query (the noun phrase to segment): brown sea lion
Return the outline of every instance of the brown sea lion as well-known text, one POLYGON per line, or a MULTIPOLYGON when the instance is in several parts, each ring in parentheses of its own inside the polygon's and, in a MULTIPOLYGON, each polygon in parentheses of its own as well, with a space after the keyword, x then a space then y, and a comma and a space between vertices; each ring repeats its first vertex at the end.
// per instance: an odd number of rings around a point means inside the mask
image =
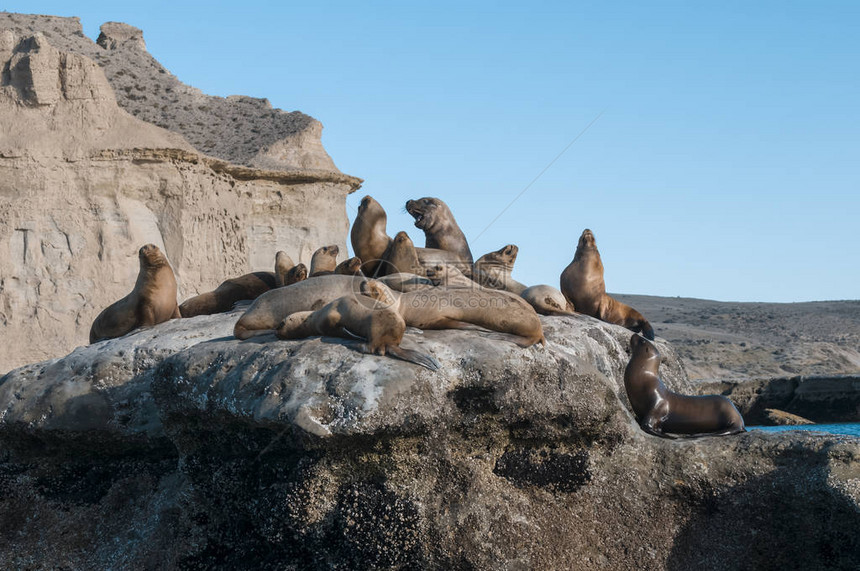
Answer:
POLYGON ((210 315, 230 311, 237 302, 244 300, 253 300, 263 293, 277 287, 275 275, 271 272, 260 271, 247 274, 238 277, 225 280, 215 290, 195 296, 184 301, 178 308, 183 318, 188 318, 203 315, 210 315))
POLYGON ((445 264, 436 264, 426 268, 425 275, 437 286, 441 286, 451 288, 480 288, 480 285, 464 275, 456 266, 445 264))
POLYGON ((354 254, 363 261, 362 268, 363 273, 368 276, 374 275, 379 262, 392 240, 386 233, 387 217, 385 211, 378 202, 368 195, 363 198, 358 209, 358 213, 353 223, 350 236, 354 254))
POLYGON ((133 290, 126 296, 107 307, 97 316, 92 325, 89 338, 91 343, 122 336, 137 328, 153 326, 173 318, 181 317, 177 303, 177 286, 174 274, 166 258, 159 248, 152 244, 147 244, 139 249, 139 273, 133 290))
POLYGON ((388 355, 414 363, 432 370, 438 370, 439 364, 433 357, 400 346, 406 329, 406 323, 398 311, 391 306, 390 292, 378 282, 372 281, 362 282, 360 295, 350 295, 339 298, 314 311, 297 312, 286 317, 275 332, 280 339, 296 339, 319 335, 364 340, 358 347, 362 352, 370 354, 388 355))
POLYGON ((274 272, 276 280, 276 287, 282 287, 286 285, 287 274, 291 269, 295 267, 295 264, 288 254, 283 251, 279 251, 276 253, 275 264, 275 270, 274 272))
POLYGON ((424 267, 419 260, 414 244, 406 232, 400 230, 391 242, 381 258, 381 261, 377 269, 377 276, 383 276, 396 273, 409 273, 419 275, 424 275, 424 267))
POLYGON ((651 341, 655 338, 653 328, 640 312, 606 294, 604 278, 604 269, 593 234, 589 229, 585 229, 580 237, 573 260, 560 275, 560 288, 565 297, 571 302, 578 312, 594 317, 606 322, 620 325, 636 332, 640 332, 651 341))
POLYGON ((342 262, 336 266, 333 273, 343 275, 348 275, 363 276, 362 267, 362 260, 358 257, 352 257, 342 262))
POLYGON ((301 311, 313 311, 338 298, 360 292, 360 283, 368 279, 360 276, 349 276, 337 274, 330 274, 310 278, 288 286, 271 290, 259 296, 239 319, 234 327, 234 335, 240 339, 245 339, 258 335, 272 333, 288 315, 301 311))
POLYGON ((551 286, 542 284, 528 287, 521 292, 520 296, 533 306, 537 313, 549 316, 554 316, 573 315, 575 312, 574 307, 564 296, 559 290, 551 286))
POLYGON ((631 337, 631 357, 625 371, 624 380, 625 388, 634 412, 642 429, 653 435, 672 438, 667 433, 691 436, 726 435, 745 432, 744 420, 738 410, 729 399, 721 395, 690 396, 677 394, 668 389, 658 375, 661 357, 655 345, 637 333, 631 337))
POLYGON ((336 259, 339 253, 339 247, 335 244, 318 248, 312 256, 309 277, 315 277, 326 274, 333 273, 337 265, 336 259))
POLYGON ((523 347, 528 347, 539 342, 545 345, 545 341, 540 320, 533 308, 523 299, 508 292, 477 287, 473 288, 455 288, 437 287, 433 289, 403 293, 398 298, 398 308, 407 325, 423 329, 461 329, 466 324, 470 324, 510 335, 512 341, 523 347))
POLYGON ((456 222, 452 213, 447 205, 439 198, 426 197, 415 200, 407 200, 406 205, 406 211, 415 218, 415 226, 424 231, 426 240, 425 248, 445 250, 456 253, 461 260, 469 264, 473 262, 472 254, 465 236, 456 222))
POLYGON ((307 279, 308 275, 308 270, 304 263, 299 263, 288 270, 281 278, 282 283, 278 287, 288 286, 301 281, 307 279))
POLYGON ((483 286, 493 289, 505 290, 519 295, 528 287, 513 279, 511 275, 518 253, 518 246, 509 244, 496 251, 487 253, 479 258, 475 263, 472 278, 483 286))

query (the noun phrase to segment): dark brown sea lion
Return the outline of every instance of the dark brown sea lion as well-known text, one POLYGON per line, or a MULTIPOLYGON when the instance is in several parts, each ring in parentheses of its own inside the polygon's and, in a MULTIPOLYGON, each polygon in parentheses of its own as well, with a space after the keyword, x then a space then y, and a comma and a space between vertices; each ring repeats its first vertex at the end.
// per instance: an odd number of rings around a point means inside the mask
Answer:
POLYGON ((625 371, 624 382, 627 394, 642 429, 653 435, 672 438, 667 433, 691 436, 726 435, 745 432, 744 420, 738 410, 728 398, 720 395, 688 396, 675 393, 668 389, 658 375, 661 357, 654 344, 635 333, 631 338, 631 357, 625 371))
POLYGON ((299 263, 286 272, 283 276, 278 287, 288 286, 301 281, 307 279, 308 275, 308 269, 303 263, 299 263))
POLYGON ((295 264, 291 258, 283 251, 279 251, 276 253, 275 264, 275 271, 274 271, 276 282, 276 287, 282 287, 286 285, 287 278, 287 274, 291 269, 295 267, 295 264))
POLYGON ((620 325, 636 332, 640 332, 651 341, 655 338, 653 328, 640 312, 606 294, 604 278, 604 269, 593 234, 589 229, 585 229, 580 237, 574 258, 560 276, 560 288, 567 300, 571 302, 578 312, 594 317, 606 322, 620 325))
POLYGON ((426 197, 415 200, 407 200, 406 205, 406 211, 415 218, 415 226, 424 231, 426 240, 425 248, 445 250, 456 253, 461 260, 469 264, 473 262, 472 254, 465 236, 455 220, 448 206, 439 198, 426 197))
POLYGON ((245 339, 258 335, 272 333, 288 315, 301 311, 313 311, 341 297, 353 294, 360 291, 360 284, 368 279, 360 276, 349 276, 337 274, 330 274, 310 278, 288 286, 271 290, 259 296, 239 319, 234 327, 234 335, 240 339, 245 339))
POLYGON ((353 223, 350 236, 354 254, 363 261, 362 270, 365 275, 372 276, 376 271, 377 265, 391 242, 391 238, 386 233, 387 217, 385 211, 378 202, 368 195, 363 198, 358 209, 358 213, 353 223))
POLYGON ((203 315, 210 315, 230 311, 237 302, 244 300, 253 300, 263 293, 277 287, 275 275, 271 272, 260 271, 247 274, 238 277, 225 280, 215 290, 195 296, 184 301, 179 307, 182 317, 188 318, 203 315))
POLYGON ((333 273, 344 275, 348 275, 363 276, 362 267, 362 260, 358 257, 353 257, 342 262, 336 266, 333 273))
POLYGON ((336 259, 339 253, 339 247, 335 244, 318 248, 314 253, 311 260, 310 272, 309 276, 312 277, 333 273, 337 265, 336 259))
POLYGON ((513 279, 511 275, 518 253, 518 247, 513 244, 509 244, 496 251, 488 253, 482 256, 475 262, 472 278, 482 285, 489 288, 509 291, 519 295, 528 287, 513 279))
POLYGON ((98 315, 91 326, 90 343, 122 336, 137 328, 153 326, 173 318, 181 317, 177 303, 177 287, 174 274, 166 258, 159 248, 152 244, 147 244, 139 249, 139 273, 133 290, 126 296, 107 307, 98 315))
POLYGON ((537 313, 549 316, 554 316, 573 315, 575 312, 574 307, 564 296, 559 290, 551 286, 542 284, 540 285, 530 286, 521 292, 520 296, 533 306, 537 313))
POLYGON ((316 335, 333 336, 349 339, 361 339, 366 341, 358 346, 360 351, 371 354, 388 355, 414 363, 432 370, 439 369, 439 364, 433 357, 400 346, 406 329, 406 323, 398 311, 391 306, 390 292, 378 282, 372 280, 361 283, 361 294, 341 297, 314 311, 297 312, 288 316, 278 327, 276 333, 280 339, 298 339, 316 335))

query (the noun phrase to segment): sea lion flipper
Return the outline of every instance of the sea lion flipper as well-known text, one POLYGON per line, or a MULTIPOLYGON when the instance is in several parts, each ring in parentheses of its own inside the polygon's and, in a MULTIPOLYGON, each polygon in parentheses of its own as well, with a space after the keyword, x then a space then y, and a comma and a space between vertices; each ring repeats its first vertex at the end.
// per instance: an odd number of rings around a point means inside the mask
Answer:
POLYGON ((388 354, 399 359, 413 363, 433 371, 439 370, 441 367, 440 363, 432 356, 412 349, 406 349, 398 346, 390 345, 387 348, 388 354))

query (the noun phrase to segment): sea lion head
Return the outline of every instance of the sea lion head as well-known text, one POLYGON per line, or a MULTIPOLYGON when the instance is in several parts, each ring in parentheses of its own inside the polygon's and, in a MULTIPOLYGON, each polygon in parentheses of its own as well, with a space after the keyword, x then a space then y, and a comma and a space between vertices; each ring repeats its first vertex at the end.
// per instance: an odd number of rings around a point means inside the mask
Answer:
POLYGON ((373 279, 368 279, 360 283, 359 290, 362 295, 375 300, 374 309, 379 309, 389 307, 395 304, 397 300, 392 292, 385 284, 378 280, 373 279))
POLYGON ((336 257, 339 253, 339 247, 336 245, 325 246, 320 248, 316 251, 314 255, 318 253, 328 256, 336 257))
POLYGON ((445 221, 450 219, 451 215, 447 206, 444 202, 437 198, 429 197, 426 197, 415 200, 408 200, 406 203, 406 209, 409 214, 415 218, 415 226, 425 231, 432 231, 434 227, 444 225, 445 221))
POLYGON ((306 265, 302 263, 299 263, 286 272, 285 277, 285 285, 290 285, 307 279, 308 275, 308 269, 306 265))
POLYGON ((360 258, 356 257, 352 257, 339 264, 335 269, 335 273, 347 275, 357 275, 361 273, 361 268, 362 262, 360 258))
POLYGON ((590 229, 585 229, 580 236, 577 248, 579 249, 590 248, 596 248, 596 243, 594 235, 590 229))
POLYGON ((496 251, 490 252, 484 255, 476 262, 476 266, 495 267, 501 266, 508 271, 512 271, 518 254, 518 247, 513 244, 509 244, 496 251))
POLYGON ((145 245, 140 248, 138 253, 141 266, 152 267, 159 267, 167 264, 167 261, 164 255, 156 245, 150 243, 145 245))
POLYGON ((444 282, 447 275, 445 268, 442 264, 436 264, 425 268, 425 273, 426 277, 432 281, 434 285, 439 285, 444 282))
POLYGON ((381 205, 372 197, 370 195, 366 195, 361 201, 358 210, 359 216, 370 215, 380 215, 385 218, 386 214, 381 205))
POLYGON ((286 271, 295 266, 295 264, 290 256, 284 251, 279 251, 276 253, 275 264, 276 268, 286 271))
POLYGON ((630 360, 637 360, 641 362, 646 362, 651 361, 655 363, 652 367, 655 371, 661 360, 661 356, 655 345, 644 337, 638 333, 632 335, 630 342, 632 354, 630 360))
POLYGON ((394 241, 395 245, 399 247, 408 246, 415 246, 411 239, 405 231, 400 231, 395 235, 394 241))

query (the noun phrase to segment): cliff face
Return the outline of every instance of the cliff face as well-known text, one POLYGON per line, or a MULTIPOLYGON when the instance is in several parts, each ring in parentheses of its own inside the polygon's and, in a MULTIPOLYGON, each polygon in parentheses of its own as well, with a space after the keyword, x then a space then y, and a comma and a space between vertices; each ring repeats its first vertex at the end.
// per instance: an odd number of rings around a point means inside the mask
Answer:
MULTIPOLYGON (((0 379, 0 537, 0 564, 4 567, 330 569, 673 569, 856 568, 860 563, 860 443, 857 438, 816 435, 748 433, 732 437, 671 441, 645 435, 635 424, 623 387, 630 331, 586 317, 542 318, 548 345, 523 349, 475 331, 408 332, 403 343, 434 355, 443 366, 435 373, 395 359, 360 354, 340 339, 277 340, 272 336, 241 342, 229 336, 239 312, 179 320, 77 350, 63 359, 28 365, 0 379)), ((690 390, 677 355, 665 341, 658 340, 665 382, 677 390, 690 390)))
MULTIPOLYGON (((280 156, 300 157, 291 163, 269 161, 267 170, 238 165, 203 155, 180 134, 140 120, 119 107, 112 87, 100 66, 87 57, 54 44, 90 44, 90 50, 108 51, 61 27, 44 34, 20 35, 3 24, 21 28, 20 18, 46 27, 67 25, 75 20, 1 14, 0 25, 0 241, 0 370, 64 353, 86 341, 90 324, 100 310, 131 291, 137 272, 136 250, 151 241, 164 249, 178 277, 181 299, 213 288, 224 279, 251 271, 272 269, 276 250, 285 250, 297 261, 309 261, 311 252, 323 244, 338 244, 346 254, 345 239, 348 229, 344 198, 362 182, 337 171, 304 168, 301 157, 301 146, 311 147, 319 124, 289 136, 304 140, 299 146, 282 143, 280 156)), ((116 41, 115 50, 140 48, 141 39, 130 33, 125 38, 109 27, 106 45, 116 41)))

